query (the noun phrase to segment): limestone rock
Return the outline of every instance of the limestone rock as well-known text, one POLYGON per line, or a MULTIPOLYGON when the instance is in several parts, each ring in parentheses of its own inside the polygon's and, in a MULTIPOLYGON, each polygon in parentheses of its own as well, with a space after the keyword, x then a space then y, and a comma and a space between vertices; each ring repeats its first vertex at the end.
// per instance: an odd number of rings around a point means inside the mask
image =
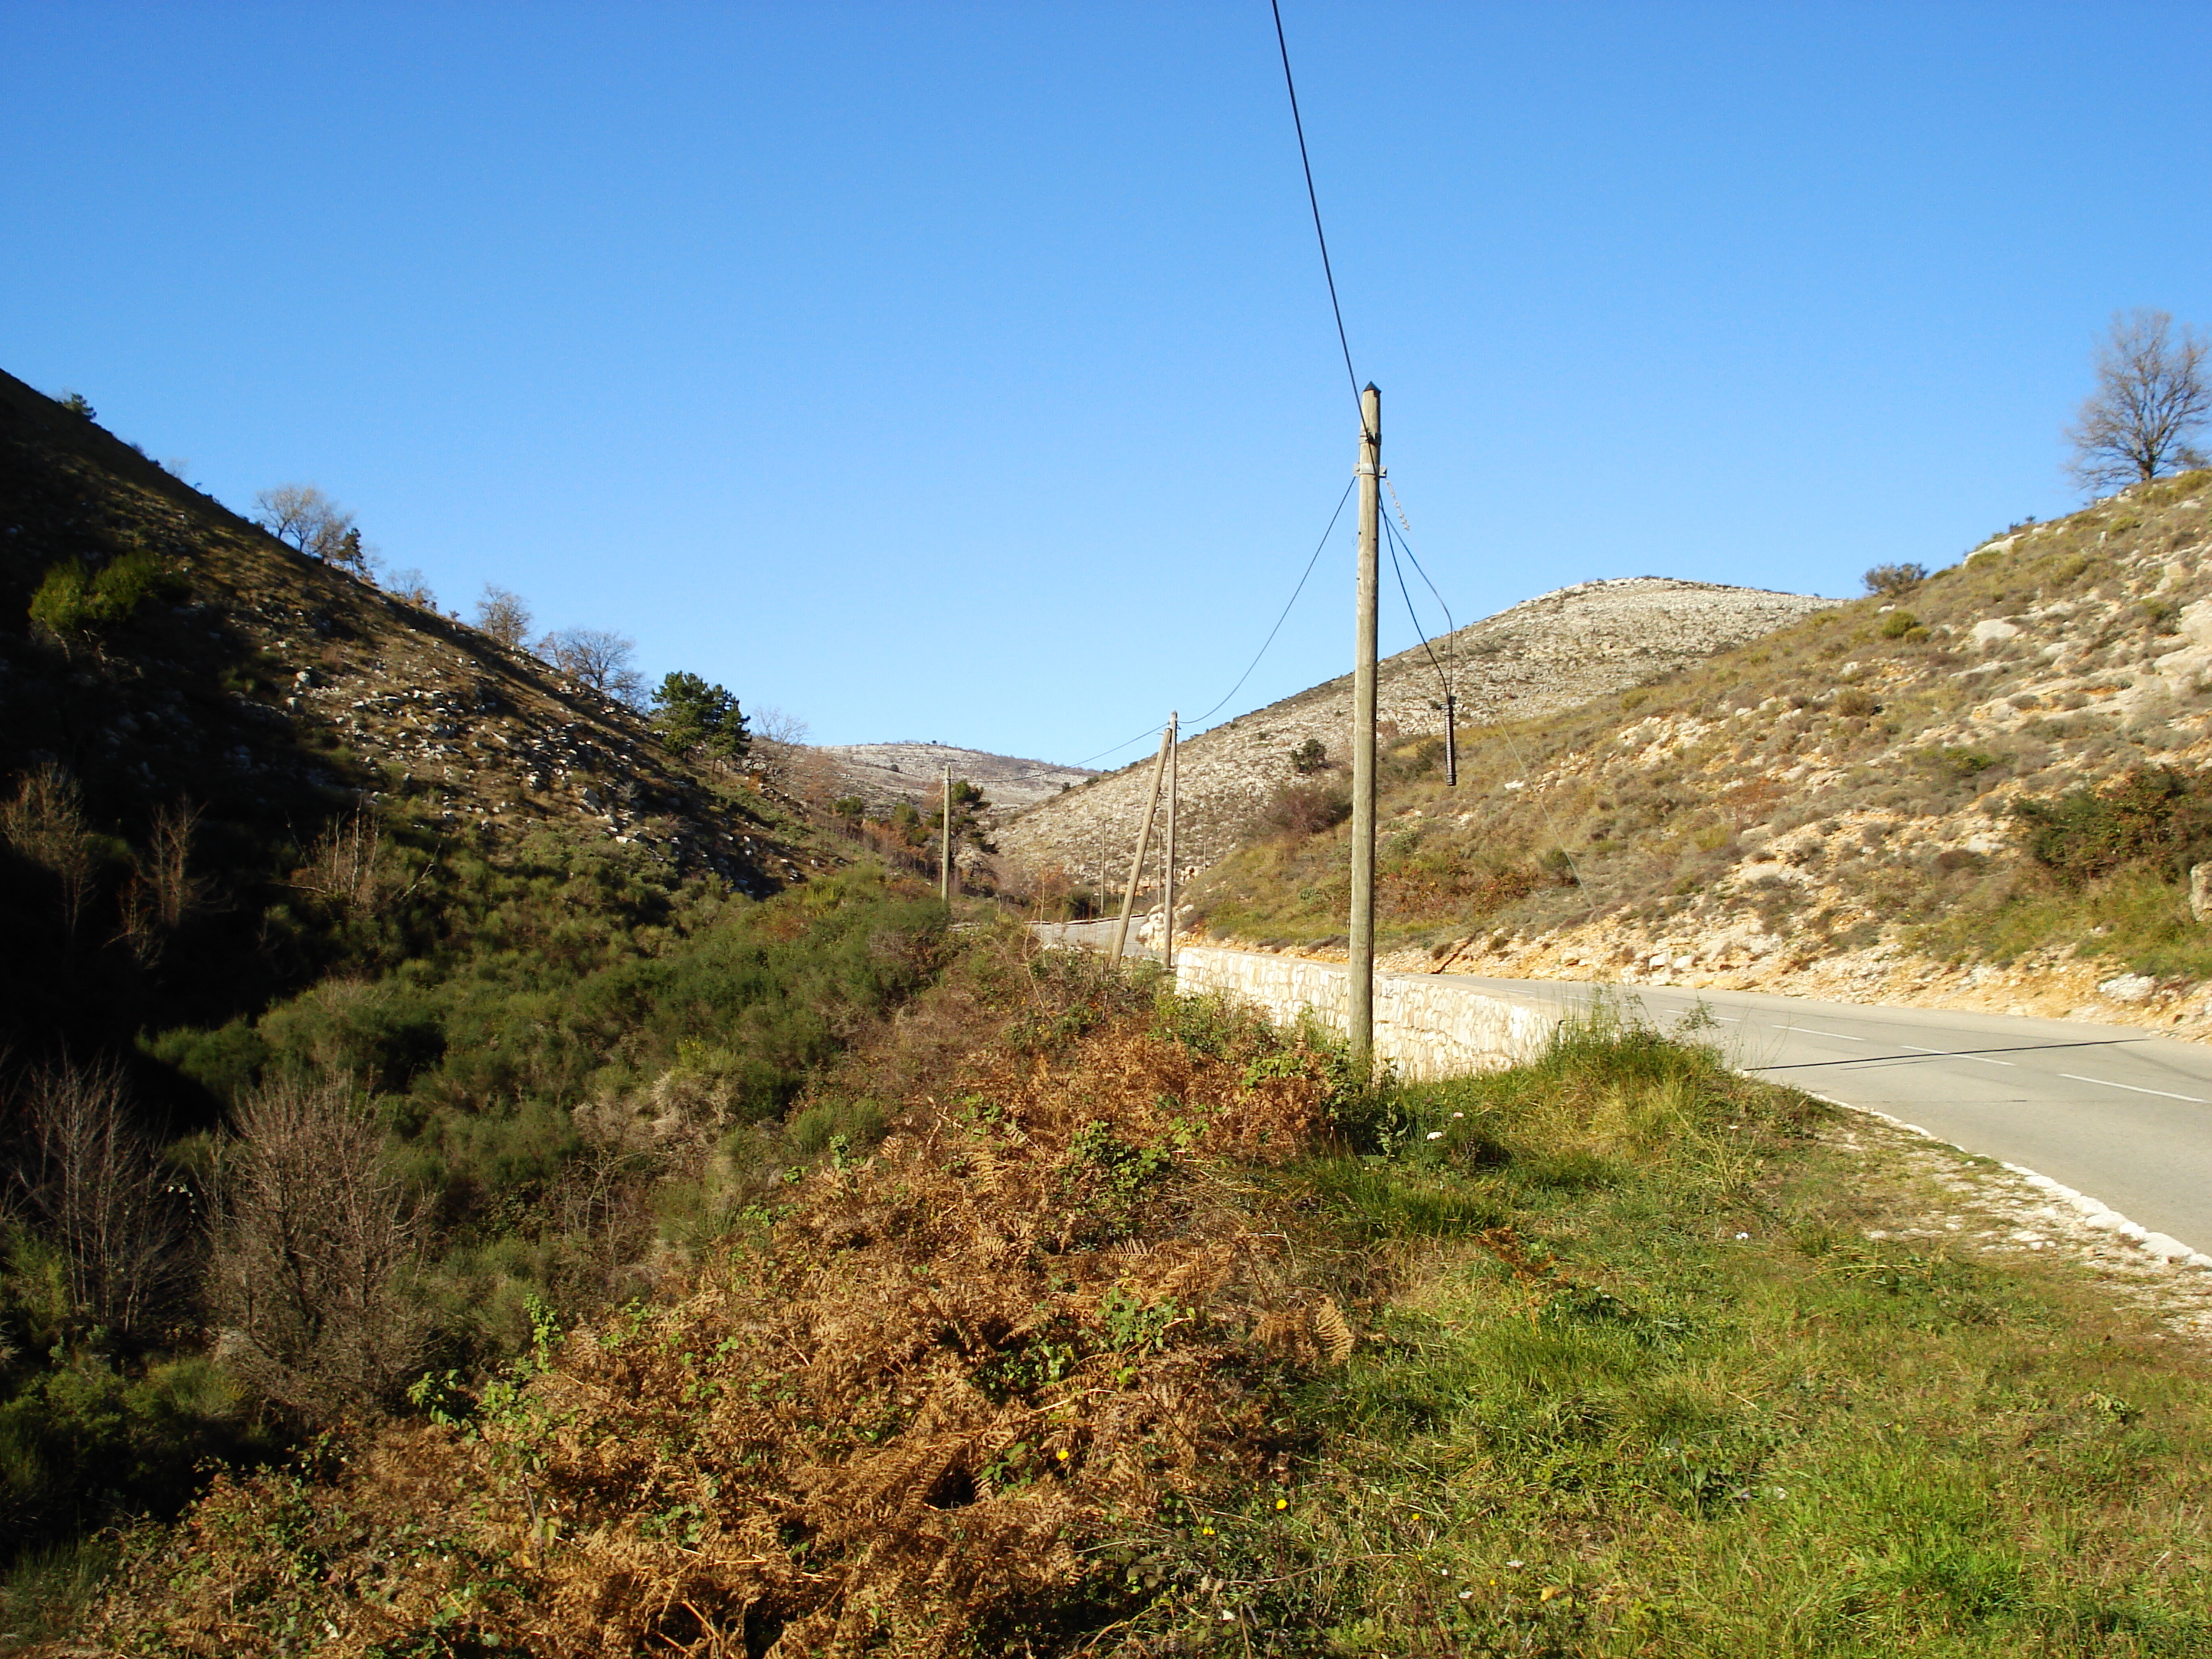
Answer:
POLYGON ((1972 629, 1972 637, 1978 647, 1985 650, 2005 641, 2016 637, 2021 632, 2016 624, 2000 619, 1991 618, 1978 622, 1972 629))

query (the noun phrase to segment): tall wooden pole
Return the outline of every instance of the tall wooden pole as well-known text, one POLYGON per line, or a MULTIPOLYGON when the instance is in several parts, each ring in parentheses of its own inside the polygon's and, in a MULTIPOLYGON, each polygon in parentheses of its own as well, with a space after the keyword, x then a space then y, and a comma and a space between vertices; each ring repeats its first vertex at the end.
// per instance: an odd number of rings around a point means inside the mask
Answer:
POLYGON ((940 900, 949 906, 951 896, 952 868, 952 805, 951 770, 948 763, 944 769, 942 786, 942 815, 940 862, 940 900))
POLYGON ((1370 382, 1361 395, 1362 426, 1358 468, 1359 506, 1352 729, 1352 792, 1348 1034, 1353 1061, 1363 1073, 1372 1064, 1377 687, 1377 623, 1380 467, 1380 393, 1370 382))
POLYGON ((1171 987, 1175 970, 1175 923, 1176 896, 1176 839, 1179 719, 1176 713, 1171 712, 1169 726, 1169 746, 1167 780, 1167 813, 1164 841, 1164 864, 1163 957, 1171 987))
POLYGON ((1172 723, 1164 733, 1151 783, 1142 827, 1132 862, 1124 896, 1109 953, 1109 964, 1118 964, 1124 952, 1128 926, 1140 882, 1158 803, 1162 781, 1174 739, 1172 723))
POLYGON ((1455 787, 1457 780, 1455 722, 1455 698, 1452 693, 1447 692, 1444 700, 1445 724, 1445 755, 1448 787, 1455 787))

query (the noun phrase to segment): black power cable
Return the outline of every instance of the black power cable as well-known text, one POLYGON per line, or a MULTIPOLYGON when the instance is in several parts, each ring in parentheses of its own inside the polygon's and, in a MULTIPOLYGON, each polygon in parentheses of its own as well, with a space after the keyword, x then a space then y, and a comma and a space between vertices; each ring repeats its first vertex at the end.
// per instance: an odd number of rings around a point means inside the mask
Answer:
POLYGON ((1320 252, 1351 390, 1364 429, 1364 412, 1334 278, 1296 93, 1279 0, 1270 0, 1279 50, 1320 252))
POLYGON ((1290 613, 1334 532, 1357 479, 1356 476, 1347 485, 1294 591, 1258 652, 1234 685, 1218 702, 1192 722, 1194 726, 1213 715, 1232 698, 1257 666, 1290 613))
MULTIPOLYGON (((1237 680, 1213 707, 1186 723, 1194 726, 1212 716, 1233 698, 1255 670, 1279 634, 1334 532, 1357 479, 1348 482, 1316 546, 1289 599, 1256 653, 1237 680)), ((1080 768, 1158 734, 1165 727, 1164 723, 1075 764, 1080 768)), ((1046 775, 1041 773, 1018 776, 1046 775)))
MULTIPOLYGON (((1397 530, 1386 515, 1380 518, 1389 544, 1393 571, 1423 648, 1438 677, 1441 690, 1448 698, 1455 694, 1450 676, 1438 660, 1420 621, 1404 579, 1398 556, 1401 542, 1397 530)), ((1411 558, 1411 550, 1407 547, 1407 557, 1411 558)))

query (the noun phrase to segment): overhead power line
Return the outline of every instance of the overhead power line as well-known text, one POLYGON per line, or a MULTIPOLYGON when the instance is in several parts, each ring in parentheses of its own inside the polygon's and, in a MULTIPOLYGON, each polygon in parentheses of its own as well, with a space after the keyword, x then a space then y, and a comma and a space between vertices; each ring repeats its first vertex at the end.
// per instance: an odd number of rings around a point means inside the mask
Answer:
MULTIPOLYGON (((1337 526, 1357 479, 1349 480, 1292 592, 1261 644, 1235 683, 1212 707, 1188 724, 1198 725, 1226 705, 1247 681, 1274 641, 1310 576, 1337 526)), ((1161 722, 1131 738, 1073 764, 1081 768, 1159 734, 1165 727, 1161 722)), ((1017 776, 1048 775, 1041 772, 1017 776)))
MULTIPOLYGON (((1426 632, 1422 624, 1404 579, 1398 555, 1401 543, 1398 530, 1385 518, 1382 522, 1389 546, 1393 573, 1423 648, 1437 676, 1441 690, 1447 698, 1454 695, 1452 678, 1437 658, 1426 632)), ((1411 557, 1411 548, 1406 548, 1407 557, 1411 557)))
POLYGON ((1357 409, 1360 406, 1360 391, 1335 286, 1292 76, 1279 0, 1271 0, 1276 33, 1320 252, 1350 388, 1357 409))
POLYGON ((1357 481, 1356 477, 1347 483, 1329 521, 1293 592, 1255 655, 1236 683, 1218 702, 1192 723, 1200 723, 1224 707, 1243 684, 1272 644, 1304 588, 1339 520, 1357 481))

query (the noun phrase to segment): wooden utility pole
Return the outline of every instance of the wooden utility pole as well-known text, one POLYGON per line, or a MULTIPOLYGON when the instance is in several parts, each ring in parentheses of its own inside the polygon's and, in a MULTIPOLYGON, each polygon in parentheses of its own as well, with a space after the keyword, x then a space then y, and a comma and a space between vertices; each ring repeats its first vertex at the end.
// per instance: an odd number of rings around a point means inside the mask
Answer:
POLYGON ((1118 964, 1123 955, 1128 926, 1141 878, 1158 803, 1163 775, 1175 739, 1172 721, 1163 735, 1163 741, 1152 776, 1142 826, 1109 954, 1109 965, 1118 964))
POLYGON ((1372 1064, 1373 1017, 1377 685, 1377 624, 1380 465, 1380 393, 1370 382, 1361 395, 1362 427, 1358 474, 1359 500, 1352 729, 1352 812, 1349 962, 1348 1036, 1353 1061, 1363 1075, 1372 1064))
POLYGON ((1171 711, 1168 731, 1167 814, 1164 841, 1164 865, 1163 958, 1172 986, 1175 969, 1175 919, 1176 898, 1176 841, 1179 720, 1177 713, 1171 711))
POLYGON ((951 775, 949 764, 944 767, 942 789, 940 871, 940 900, 949 906, 951 896, 952 872, 952 811, 951 775))
POLYGON ((1445 724, 1445 755, 1448 787, 1456 787, 1455 700, 1452 692, 1447 691, 1444 700, 1445 724))

